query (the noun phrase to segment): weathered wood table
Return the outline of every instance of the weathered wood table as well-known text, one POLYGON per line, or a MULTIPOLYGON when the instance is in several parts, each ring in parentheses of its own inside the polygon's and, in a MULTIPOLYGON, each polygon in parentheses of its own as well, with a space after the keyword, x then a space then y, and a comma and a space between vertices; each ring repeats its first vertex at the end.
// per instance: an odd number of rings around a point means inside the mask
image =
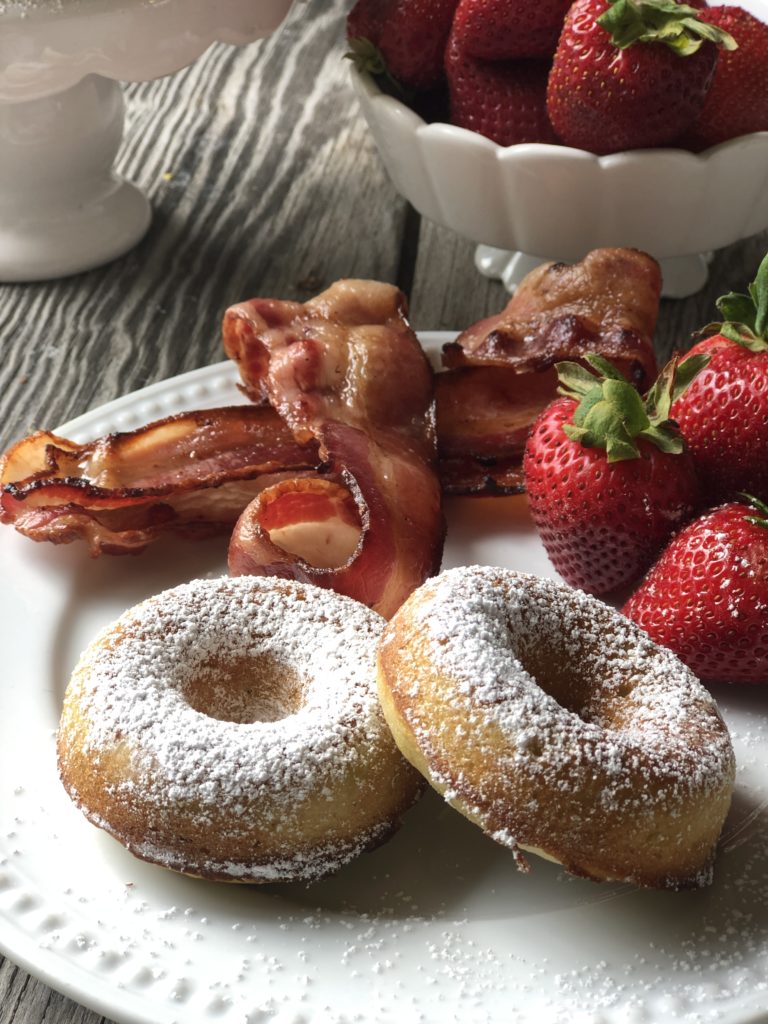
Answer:
MULTIPOLYGON (((105 268, 65 280, 33 285, 0 286, 0 443, 2 447, 37 428, 48 427, 150 383, 222 359, 219 330, 222 311, 233 301, 258 294, 303 300, 342 276, 372 277, 398 283, 411 297, 412 320, 417 329, 455 329, 498 309, 506 301, 502 286, 479 278, 472 265, 472 245, 419 218, 395 192, 385 174, 351 92, 342 55, 344 0, 313 0, 298 7, 275 37, 240 50, 222 46, 211 50, 191 68, 168 79, 128 89, 127 139, 120 164, 124 174, 148 190, 155 217, 146 240, 129 255, 105 268)), ((691 332, 713 317, 715 296, 746 285, 768 246, 768 232, 715 254, 708 286, 688 301, 664 301, 658 332, 659 355, 689 342, 691 332)), ((0 1024, 92 1024, 104 1019, 53 991, 7 960, 0 960, 0 1024)))

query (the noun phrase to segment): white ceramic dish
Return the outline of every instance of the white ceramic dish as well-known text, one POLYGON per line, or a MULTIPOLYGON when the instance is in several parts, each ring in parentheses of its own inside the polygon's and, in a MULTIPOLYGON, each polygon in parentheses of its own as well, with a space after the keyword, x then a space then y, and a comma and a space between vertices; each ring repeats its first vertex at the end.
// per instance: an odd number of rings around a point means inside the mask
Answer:
POLYGON ((293 0, 115 0, 0 0, 0 281, 40 280, 89 269, 125 253, 143 236, 150 222, 150 206, 140 190, 114 175, 112 165, 122 137, 123 101, 119 81, 143 81, 170 74, 191 63, 212 43, 223 42, 241 45, 270 34, 284 18, 293 0))
MULTIPOLYGON (((0 692, 0 949, 57 989, 124 1024, 188 1024, 208 1021, 226 1024, 530 1024, 655 1024, 713 1022, 741 1024, 763 1020, 768 1004, 768 815, 768 727, 764 692, 735 689, 717 693, 734 735, 739 764, 736 800, 711 890, 689 893, 660 893, 572 879, 553 865, 534 858, 531 875, 517 874, 510 855, 431 794, 409 813, 405 826, 389 843, 315 886, 230 887, 188 879, 135 860, 105 834, 90 826, 68 801, 55 775, 54 738, 63 691, 77 654, 97 629, 140 598, 191 577, 223 571, 223 543, 159 545, 138 558, 88 560, 82 547, 37 546, 7 529, 0 530, 0 556, 6 584, 0 593, 4 668, 0 692)), ((468 562, 510 565, 547 575, 552 572, 527 518, 524 499, 461 500, 450 503, 446 566, 468 562)), ((110 429, 129 429, 176 410, 240 401, 231 364, 222 364, 148 388, 80 417, 60 430, 81 441, 110 429)))
MULTIPOLYGON (((590 250, 602 246, 629 246, 646 250, 662 262, 665 296, 680 297, 696 292, 706 282, 708 253, 768 228, 768 131, 732 140, 699 155, 676 149, 642 150, 600 157, 568 147, 533 144, 504 147, 468 130, 441 123, 428 124, 401 102, 381 92, 372 79, 351 69, 361 107, 395 188, 423 215, 482 245, 475 258, 480 271, 502 279, 510 290, 542 259, 579 260, 590 250)), ((768 0, 744 0, 743 6, 768 23, 768 0)))

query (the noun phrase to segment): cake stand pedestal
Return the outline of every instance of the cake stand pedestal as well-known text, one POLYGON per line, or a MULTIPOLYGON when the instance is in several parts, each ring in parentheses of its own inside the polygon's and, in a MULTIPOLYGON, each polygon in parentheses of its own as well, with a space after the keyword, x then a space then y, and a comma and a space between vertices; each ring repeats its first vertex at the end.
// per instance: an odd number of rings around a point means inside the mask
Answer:
POLYGON ((0 0, 0 282, 36 281, 68 275, 96 267, 123 255, 143 237, 151 221, 150 203, 141 191, 115 174, 113 164, 123 137, 124 106, 120 81, 147 81, 185 68, 215 41, 242 45, 271 33, 286 15, 292 0, 161 0, 4 0, 0 0))
POLYGON ((89 75, 76 85, 52 96, 0 106, 0 280, 8 282, 33 281, 67 275, 97 266, 123 255, 143 237, 152 218, 149 202, 140 190, 113 173, 113 162, 121 141, 123 126, 123 96, 119 84, 101 76, 89 75))

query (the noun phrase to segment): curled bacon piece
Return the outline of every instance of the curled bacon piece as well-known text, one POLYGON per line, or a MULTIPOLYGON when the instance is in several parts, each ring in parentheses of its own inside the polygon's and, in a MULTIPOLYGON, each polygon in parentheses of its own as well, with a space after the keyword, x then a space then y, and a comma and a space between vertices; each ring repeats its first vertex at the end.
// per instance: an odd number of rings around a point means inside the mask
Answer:
POLYGON ((440 375, 437 393, 437 413, 441 474, 446 493, 509 493, 523 486, 519 465, 526 434, 538 412, 556 396, 555 362, 578 359, 593 351, 607 358, 642 391, 651 384, 657 374, 652 340, 659 308, 661 280, 658 264, 648 255, 631 249, 598 249, 574 265, 551 263, 542 265, 527 275, 502 313, 480 320, 443 349, 443 361, 449 372, 440 375))
POLYGON ((232 575, 252 574, 281 576, 324 586, 368 604, 389 618, 413 589, 439 569, 442 537, 441 496, 436 476, 426 485, 422 463, 408 451, 371 442, 364 432, 333 420, 320 430, 322 451, 327 455, 332 478, 286 480, 263 492, 243 511, 230 542, 229 564, 232 575), (394 503, 381 487, 384 480, 403 500, 394 503))
POLYGON ((79 539, 87 540, 92 555, 138 553, 162 533, 170 531, 191 537, 201 537, 230 530, 245 505, 261 490, 289 471, 292 476, 315 469, 319 460, 317 443, 298 444, 272 409, 243 406, 184 413, 160 420, 136 431, 112 434, 82 446, 48 432, 37 432, 14 445, 0 461, 0 519, 32 539, 64 543, 79 539))
POLYGON ((325 481, 328 516, 343 524, 343 510, 356 506, 357 540, 334 559, 335 564, 319 564, 304 527, 318 522, 318 491, 314 485, 283 483, 251 504, 240 519, 230 545, 230 572, 287 576, 325 586, 362 601, 386 616, 392 615, 408 594, 440 566, 444 531, 440 486, 435 469, 432 371, 406 318, 406 299, 394 286, 366 281, 341 281, 304 305, 257 299, 231 308, 225 316, 223 330, 225 351, 238 363, 245 391, 254 399, 268 402, 279 412, 299 440, 314 438, 329 469, 325 481), (339 498, 338 484, 349 497, 339 498), (277 513, 280 527, 271 526, 277 513))

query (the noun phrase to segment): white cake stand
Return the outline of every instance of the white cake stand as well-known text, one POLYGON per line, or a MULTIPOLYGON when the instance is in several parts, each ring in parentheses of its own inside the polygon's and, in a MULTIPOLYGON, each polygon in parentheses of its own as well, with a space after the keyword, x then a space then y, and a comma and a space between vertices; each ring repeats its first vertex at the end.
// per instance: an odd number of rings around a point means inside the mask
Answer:
POLYGON ((117 176, 112 168, 123 131, 123 97, 119 81, 144 81, 167 75, 188 65, 215 41, 241 45, 270 34, 284 18, 293 0, 0 0, 0 282, 41 280, 76 273, 105 263, 127 252, 146 233, 151 217, 149 202, 140 190, 117 176))

